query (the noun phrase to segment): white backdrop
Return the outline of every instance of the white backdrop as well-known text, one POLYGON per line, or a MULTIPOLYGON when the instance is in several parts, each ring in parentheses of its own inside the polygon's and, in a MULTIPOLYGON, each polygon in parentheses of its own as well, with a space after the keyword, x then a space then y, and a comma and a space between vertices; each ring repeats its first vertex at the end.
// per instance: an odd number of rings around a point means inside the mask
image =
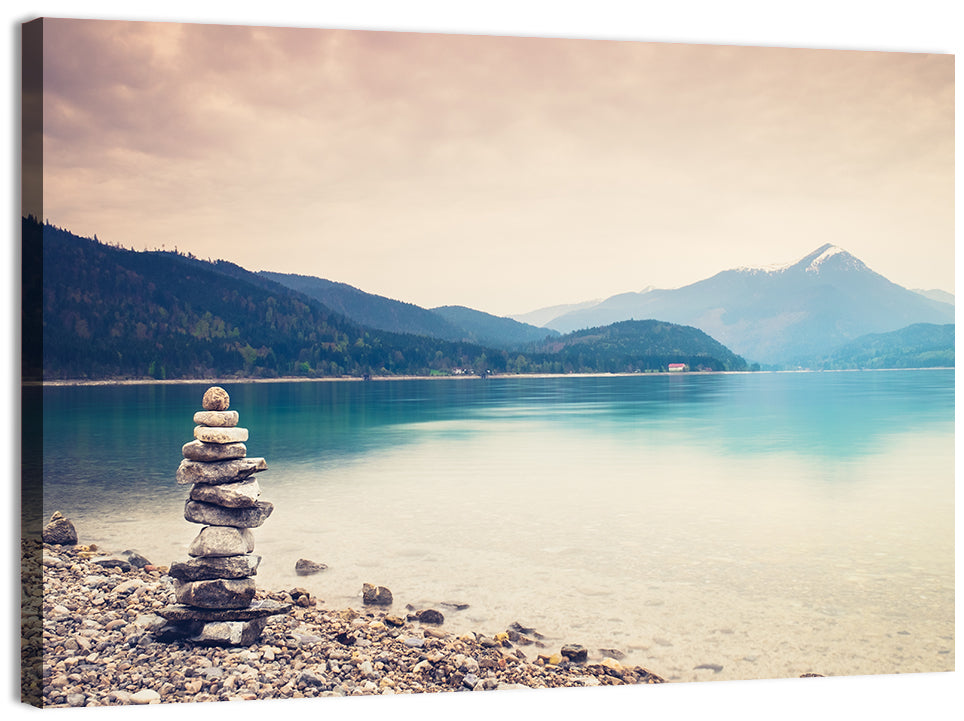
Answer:
MULTIPOLYGON (((173 0, 147 8, 141 4, 99 0, 82 3, 57 1, 34 6, 16 0, 6 5, 4 92, 0 95, 8 105, 3 117, 9 162, 4 178, 8 197, 5 241, 4 345, 0 358, 0 402, 9 470, 7 551, 1 599, 3 606, 2 701, 18 718, 34 712, 18 703, 19 613, 17 538, 18 410, 19 338, 19 139, 20 23, 40 16, 227 23, 237 24, 600 38, 799 47, 961 53, 964 20, 957 0, 696 0, 637 0, 489 0, 482 2, 431 0, 372 0, 293 2, 283 0, 245 5, 240 3, 173 0)), ((72 718, 166 718, 233 714, 244 720, 272 713, 294 718, 323 716, 327 719, 422 718, 614 717, 670 719, 958 718, 964 706, 960 672, 951 674, 668 685, 662 687, 493 694, 446 694, 418 697, 332 699, 234 704, 206 704, 65 711, 72 718)))

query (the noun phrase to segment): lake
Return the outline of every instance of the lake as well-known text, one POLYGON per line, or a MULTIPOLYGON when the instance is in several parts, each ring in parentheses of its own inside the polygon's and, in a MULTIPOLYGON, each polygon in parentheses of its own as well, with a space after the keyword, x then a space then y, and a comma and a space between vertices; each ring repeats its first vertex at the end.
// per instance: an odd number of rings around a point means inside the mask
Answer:
MULTIPOLYGON (((443 610, 446 630, 497 633, 515 620, 544 634, 548 654, 566 642, 612 650, 670 680, 717 680, 954 670, 954 372, 950 370, 823 373, 709 374, 223 384, 249 433, 248 456, 265 456, 270 470, 257 476, 275 512, 255 533, 259 588, 307 588, 329 607, 361 606, 360 587, 366 581, 392 589, 397 614, 408 604, 443 610), (299 557, 329 564, 322 574, 299 578, 293 568, 299 557), (469 604, 459 611, 443 603, 469 604)), ((182 519, 188 487, 176 485, 173 477, 207 383, 28 388, 24 403, 43 407, 43 518, 60 509, 74 522, 82 541, 111 550, 136 549, 161 566, 183 558, 199 527, 182 519)), ((28 516, 39 512, 25 493, 28 516)))

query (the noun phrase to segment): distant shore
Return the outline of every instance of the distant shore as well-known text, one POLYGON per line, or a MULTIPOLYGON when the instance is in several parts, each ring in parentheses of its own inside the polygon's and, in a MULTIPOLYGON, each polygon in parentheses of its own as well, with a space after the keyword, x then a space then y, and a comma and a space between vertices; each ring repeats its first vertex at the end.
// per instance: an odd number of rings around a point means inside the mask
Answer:
MULTIPOLYGON (((321 377, 310 378, 298 376, 290 376, 273 378, 223 377, 178 379, 127 378, 105 379, 83 379, 31 380, 21 382, 25 386, 111 386, 134 385, 183 385, 206 384, 210 385, 252 383, 337 382, 369 382, 423 380, 481 380, 482 376, 475 374, 451 374, 447 375, 411 375, 359 377, 355 376, 321 377)), ((864 372, 954 370, 954 367, 940 367, 864 369, 800 369, 745 371, 652 371, 636 373, 566 373, 558 374, 536 373, 529 374, 493 373, 485 377, 491 379, 514 378, 537 379, 568 378, 578 377, 585 378, 652 376, 741 375, 776 373, 843 373, 864 372)))

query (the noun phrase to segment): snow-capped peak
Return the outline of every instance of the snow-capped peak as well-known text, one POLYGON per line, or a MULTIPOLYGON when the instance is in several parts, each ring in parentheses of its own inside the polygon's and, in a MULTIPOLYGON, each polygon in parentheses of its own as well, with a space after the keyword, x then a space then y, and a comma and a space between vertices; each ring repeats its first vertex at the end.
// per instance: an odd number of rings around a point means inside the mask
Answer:
POLYGON ((799 263, 802 265, 805 260, 811 259, 809 263, 806 267, 806 272, 818 272, 821 265, 833 256, 841 254, 850 255, 844 250, 831 244, 826 244, 799 263))
POLYGON ((757 274, 762 273, 772 274, 785 272, 794 269, 802 270, 809 273, 818 273, 822 265, 830 259, 838 255, 844 260, 849 261, 849 265, 855 268, 860 268, 863 264, 845 250, 832 244, 827 243, 796 262, 766 266, 748 267, 737 268, 738 271, 749 272, 757 274))

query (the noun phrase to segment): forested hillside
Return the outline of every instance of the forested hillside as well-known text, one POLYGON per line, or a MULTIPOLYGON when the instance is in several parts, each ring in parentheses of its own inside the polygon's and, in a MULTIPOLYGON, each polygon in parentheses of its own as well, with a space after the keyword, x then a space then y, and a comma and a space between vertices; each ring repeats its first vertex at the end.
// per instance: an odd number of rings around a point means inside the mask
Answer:
POLYGON ((865 335, 840 347, 826 357, 810 364, 813 367, 827 369, 861 369, 955 367, 955 324, 940 325, 921 323, 888 333, 865 335))
POLYGON ((607 326, 579 331, 532 346, 533 350, 549 354, 558 361, 580 372, 591 368, 607 372, 628 372, 663 369, 672 363, 684 363, 692 370, 729 371, 748 370, 746 361, 698 329, 654 320, 618 322, 607 326))
POLYGON ((421 335, 453 341, 467 340, 463 331, 434 312, 415 305, 368 293, 347 284, 311 276, 260 271, 258 275, 315 299, 327 307, 366 327, 392 332, 421 335))
POLYGON ((419 374, 468 365, 485 354, 484 348, 417 337, 374 332, 351 322, 317 302, 225 261, 208 262, 172 252, 138 252, 105 245, 29 219, 23 221, 24 249, 43 246, 43 366, 45 379, 124 377, 179 378, 230 375, 251 377, 419 374))

